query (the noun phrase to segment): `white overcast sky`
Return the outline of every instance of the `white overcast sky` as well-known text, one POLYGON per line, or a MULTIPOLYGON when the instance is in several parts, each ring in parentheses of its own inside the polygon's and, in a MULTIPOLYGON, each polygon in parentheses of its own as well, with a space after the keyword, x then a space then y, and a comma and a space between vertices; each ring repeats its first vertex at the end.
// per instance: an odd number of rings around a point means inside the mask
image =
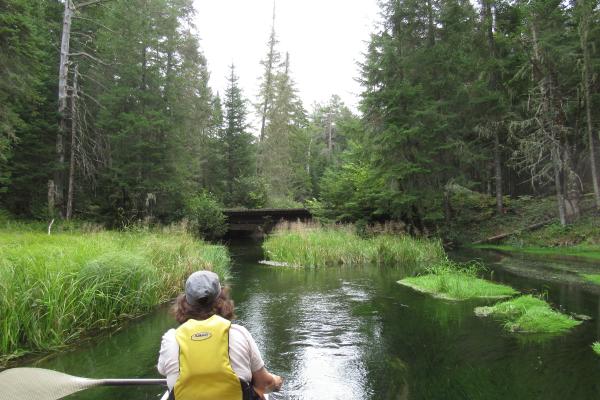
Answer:
MULTIPOLYGON (((287 50, 290 54, 291 74, 305 107, 310 110, 314 102, 326 102, 332 94, 338 94, 347 105, 356 110, 361 87, 355 80, 359 75, 357 63, 362 61, 370 33, 374 31, 379 11, 376 0, 276 0, 276 18, 275 27, 282 58, 287 50)), ((259 78, 262 72, 259 62, 265 57, 271 26, 273 0, 195 0, 197 30, 201 40, 200 45, 207 59, 211 77, 210 86, 223 96, 229 65, 234 62, 245 97, 255 103, 258 90, 259 78)))

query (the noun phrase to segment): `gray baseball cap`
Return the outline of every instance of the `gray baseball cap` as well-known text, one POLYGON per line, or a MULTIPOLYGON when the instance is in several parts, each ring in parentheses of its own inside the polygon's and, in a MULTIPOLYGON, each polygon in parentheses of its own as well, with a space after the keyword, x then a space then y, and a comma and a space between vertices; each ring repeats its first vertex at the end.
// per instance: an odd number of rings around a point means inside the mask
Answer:
POLYGON ((189 304, 193 304, 202 299, 206 299, 211 303, 220 294, 221 288, 218 275, 212 271, 197 271, 191 274, 186 281, 185 288, 185 294, 186 300, 189 304))

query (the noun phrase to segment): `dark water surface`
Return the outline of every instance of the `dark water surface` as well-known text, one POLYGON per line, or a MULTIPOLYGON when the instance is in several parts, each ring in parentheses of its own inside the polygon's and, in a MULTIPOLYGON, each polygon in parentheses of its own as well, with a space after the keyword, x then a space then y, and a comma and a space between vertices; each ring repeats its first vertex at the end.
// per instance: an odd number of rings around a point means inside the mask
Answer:
MULTIPOLYGON (((232 286, 238 318, 255 337, 268 368, 286 379, 283 391, 274 399, 600 399, 600 359, 589 346, 600 337, 599 296, 593 287, 582 286, 574 282, 561 284, 549 273, 546 278, 526 272, 541 267, 539 262, 487 252, 454 254, 459 259, 481 258, 494 270, 493 279, 507 283, 524 292, 547 293, 550 303, 567 311, 594 317, 564 336, 552 337, 507 334, 496 321, 474 317, 473 309, 486 301, 454 302, 435 299, 396 284, 407 272, 401 266, 337 268, 310 270, 277 269, 256 264, 261 257, 259 243, 238 243, 230 246, 234 259, 232 286)), ((162 332, 175 325, 164 307, 152 315, 129 324, 122 331, 86 344, 79 349, 35 364, 37 366, 88 377, 157 377, 155 366, 162 332)), ((69 397, 75 399, 158 399, 161 391, 156 388, 102 389, 89 390, 69 397)), ((563 262, 554 267, 560 271, 571 266, 563 262)))

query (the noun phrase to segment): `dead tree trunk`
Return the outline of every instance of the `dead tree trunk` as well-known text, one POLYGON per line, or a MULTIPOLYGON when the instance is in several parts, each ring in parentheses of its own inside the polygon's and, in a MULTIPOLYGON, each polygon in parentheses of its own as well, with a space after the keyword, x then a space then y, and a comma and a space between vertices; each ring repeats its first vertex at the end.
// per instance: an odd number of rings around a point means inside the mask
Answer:
POLYGON ((57 167, 54 173, 54 198, 53 202, 58 211, 59 215, 62 215, 64 206, 64 165, 65 159, 64 138, 67 128, 67 117, 66 113, 67 105, 67 93, 69 60, 69 55, 71 28, 71 24, 74 8, 71 0, 65 0, 65 5, 63 19, 63 25, 61 43, 59 73, 58 100, 59 128, 56 139, 56 151, 57 167))
POLYGON ((558 150, 552 150, 552 158, 554 173, 554 178, 557 198, 560 222, 563 227, 567 224, 566 207, 566 203, 564 193, 562 174, 562 163, 560 154, 558 150))
POLYGON ((332 158, 333 146, 333 117, 331 111, 328 113, 327 122, 327 130, 326 134, 327 138, 327 144, 328 158, 330 159, 332 158))
POLYGON ((545 71, 541 50, 539 44, 537 28, 535 22, 532 20, 531 25, 534 70, 539 81, 540 95, 540 109, 538 112, 540 123, 540 128, 550 144, 551 161, 554 173, 554 177, 560 222, 564 227, 567 223, 567 215, 565 195, 564 174, 565 172, 564 147, 558 123, 555 119, 557 114, 555 111, 554 89, 550 74, 545 71))
POLYGON ((78 80, 78 67, 76 64, 74 71, 73 85, 71 99, 71 133, 70 156, 67 205, 66 212, 66 219, 69 220, 72 218, 74 186, 76 162, 77 134, 78 131, 77 116, 78 80))
MULTIPOLYGON (((503 192, 502 161, 500 134, 500 123, 492 121, 488 123, 493 131, 493 145, 494 167, 497 212, 500 214, 503 212, 503 192)), ((497 50, 494 35, 494 29, 493 0, 482 0, 482 9, 484 20, 490 58, 495 62, 497 57, 497 50)), ((495 65, 490 73, 488 86, 491 92, 497 92, 500 79, 498 69, 495 65)))
POLYGON ((55 208, 54 204, 55 196, 55 186, 54 182, 51 178, 48 182, 48 196, 47 194, 48 200, 47 198, 48 204, 48 214, 50 218, 54 217, 55 213, 55 208))
POLYGON ((495 175, 496 197, 496 202, 497 210, 499 214, 503 213, 504 208, 503 205, 503 182, 502 171, 501 156, 500 139, 497 127, 494 132, 494 163, 495 175))

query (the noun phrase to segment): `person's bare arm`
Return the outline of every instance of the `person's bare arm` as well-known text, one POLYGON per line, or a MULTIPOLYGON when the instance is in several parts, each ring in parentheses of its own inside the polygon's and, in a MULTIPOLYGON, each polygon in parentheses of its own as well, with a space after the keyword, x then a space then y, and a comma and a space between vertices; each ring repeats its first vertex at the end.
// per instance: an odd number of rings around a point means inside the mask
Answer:
POLYGON ((264 393, 268 393, 274 391, 279 391, 282 385, 283 380, 280 376, 269 373, 264 367, 252 373, 252 380, 255 388, 264 393))

